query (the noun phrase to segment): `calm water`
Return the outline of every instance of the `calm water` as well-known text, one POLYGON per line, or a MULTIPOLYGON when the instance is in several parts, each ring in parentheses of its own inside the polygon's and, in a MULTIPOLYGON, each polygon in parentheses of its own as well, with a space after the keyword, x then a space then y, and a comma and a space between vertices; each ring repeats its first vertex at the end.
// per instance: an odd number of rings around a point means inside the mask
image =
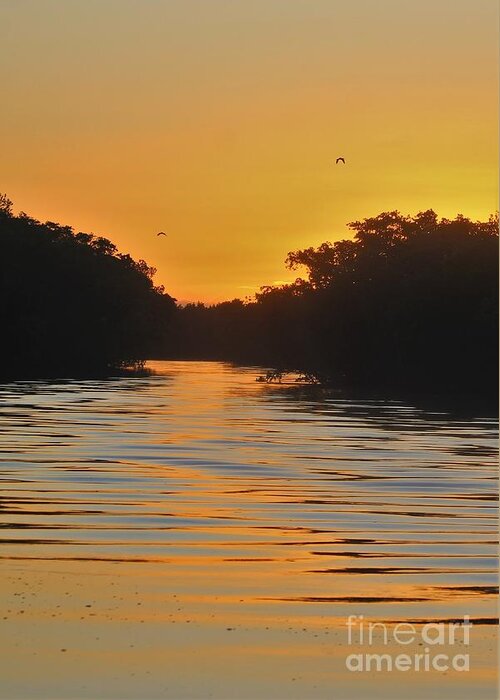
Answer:
POLYGON ((216 363, 152 362, 157 374, 144 378, 54 382, 21 382, 0 386, 0 427, 3 633, 2 638, 2 698, 283 698, 472 697, 495 698, 496 564, 497 421, 487 416, 460 420, 442 412, 424 412, 400 402, 351 401, 292 384, 268 386, 254 381, 260 372, 216 363), (468 615, 473 619, 470 672, 440 672, 406 673, 352 674, 346 670, 348 614, 393 625, 400 621, 453 620, 468 615))

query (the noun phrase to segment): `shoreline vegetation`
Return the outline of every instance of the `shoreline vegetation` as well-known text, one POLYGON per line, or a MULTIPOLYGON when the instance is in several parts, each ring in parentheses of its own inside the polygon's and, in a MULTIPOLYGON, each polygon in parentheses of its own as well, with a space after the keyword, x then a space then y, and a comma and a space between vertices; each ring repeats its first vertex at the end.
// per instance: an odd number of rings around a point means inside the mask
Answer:
POLYGON ((145 371, 146 359, 216 360, 272 368, 261 381, 277 381, 291 373, 306 381, 328 387, 496 396, 498 381, 498 215, 478 223, 459 215, 453 220, 439 219, 432 209, 408 217, 394 211, 348 224, 354 238, 290 252, 285 260, 288 269, 307 271, 292 284, 262 287, 253 300, 236 299, 213 305, 195 303, 179 306, 163 287, 153 284, 155 269, 120 252, 110 240, 51 222, 41 223, 22 212, 14 216, 9 198, 0 194, 0 244, 2 252, 0 277, 2 342, 0 375, 5 379, 89 376, 145 371))
POLYGON ((12 202, 4 195, 0 195, 0 242, 1 252, 0 286, 2 303, 0 313, 3 336, 1 347, 1 374, 12 378, 28 374, 32 377, 101 374, 111 370, 140 369, 147 358, 168 344, 176 308, 175 300, 152 281, 156 270, 142 260, 135 261, 129 255, 120 253, 112 242, 102 237, 73 231, 71 227, 51 222, 40 223, 23 212, 16 216, 12 212, 12 202))

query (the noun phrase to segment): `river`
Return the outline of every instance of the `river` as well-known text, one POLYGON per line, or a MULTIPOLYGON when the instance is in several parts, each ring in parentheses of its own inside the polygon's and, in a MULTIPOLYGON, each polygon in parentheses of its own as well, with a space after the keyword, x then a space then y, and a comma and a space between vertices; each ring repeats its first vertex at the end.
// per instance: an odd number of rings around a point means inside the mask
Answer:
POLYGON ((352 398, 291 382, 267 384, 256 381, 260 370, 208 362, 153 362, 150 377, 18 382, 0 385, 1 571, 1 697, 7 699, 119 699, 196 698, 271 700, 280 698, 358 700, 377 698, 496 698, 496 583, 497 418, 482 413, 472 416, 415 407, 410 402, 352 398), (416 669, 367 672, 348 669, 350 655, 377 651, 430 657, 444 650, 448 656, 469 654, 469 670, 416 669), (468 645, 459 628, 455 639, 437 647, 421 631, 428 620, 447 625, 466 616, 473 622, 468 645), (403 622, 416 628, 415 639, 404 645, 393 640, 393 628, 403 622), (367 624, 381 622, 367 642, 367 624))

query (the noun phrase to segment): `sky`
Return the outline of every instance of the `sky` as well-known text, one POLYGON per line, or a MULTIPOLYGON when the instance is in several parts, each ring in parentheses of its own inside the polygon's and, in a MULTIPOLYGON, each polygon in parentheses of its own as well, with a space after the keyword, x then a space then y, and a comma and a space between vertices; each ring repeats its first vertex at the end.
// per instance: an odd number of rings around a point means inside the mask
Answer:
POLYGON ((297 275, 283 266, 288 251, 352 236, 345 224, 392 209, 411 214, 430 207, 446 218, 461 213, 477 220, 498 209, 498 8, 496 0, 0 0, 0 82, 2 90, 0 187, 14 202, 14 210, 110 238, 122 250, 157 267, 156 281, 181 302, 196 300, 211 302, 252 295, 261 285, 291 281, 297 275), (347 164, 334 165, 340 155, 347 164), (155 236, 162 229, 168 237, 155 236))

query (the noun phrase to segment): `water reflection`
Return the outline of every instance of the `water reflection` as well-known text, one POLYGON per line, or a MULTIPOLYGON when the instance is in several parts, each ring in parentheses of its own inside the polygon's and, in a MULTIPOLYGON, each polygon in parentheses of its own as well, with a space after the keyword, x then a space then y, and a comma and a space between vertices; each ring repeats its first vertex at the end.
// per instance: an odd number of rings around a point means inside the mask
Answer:
MULTIPOLYGON (((212 618, 229 615, 222 630, 253 629, 255 648, 266 648, 261 635, 277 631, 277 620, 290 622, 294 634, 312 624, 315 632, 304 647, 306 657, 324 652, 316 638, 319 618, 327 627, 353 613, 380 619, 456 619, 467 613, 481 625, 495 618, 496 550, 496 418, 483 414, 472 418, 404 403, 343 397, 314 388, 256 383, 259 370, 234 368, 219 363, 154 363, 155 374, 141 378, 50 382, 21 382, 0 386, 1 561, 6 573, 7 623, 27 614, 60 616, 66 625, 73 614, 65 603, 79 594, 69 574, 78 573, 78 584, 93 586, 98 602, 110 594, 96 582, 97 576, 120 589, 104 617, 107 632, 117 620, 140 626, 142 621, 175 623, 200 627, 187 639, 208 654, 218 634, 210 625, 212 618), (138 584, 141 591, 141 619, 131 614, 130 605, 138 584), (27 581, 32 597, 13 597, 27 581), (49 594, 61 602, 47 603, 49 594)), ((342 672, 329 661, 316 685, 302 685, 297 697, 331 697, 331 684, 342 672)), ((248 686, 248 697, 294 697, 277 670, 273 681, 259 665, 266 687, 248 686), (275 681, 288 691, 269 695, 275 681)), ((177 659, 176 681, 161 696, 204 697, 191 670, 185 688, 180 682, 184 661, 177 659)), ((160 697, 156 679, 148 696, 142 677, 141 695, 127 694, 128 685, 107 679, 100 697, 126 697, 160 697)), ((37 689, 31 697, 55 697, 53 687, 40 669, 37 689)), ((9 697, 30 697, 29 688, 9 683, 9 697)), ((219 682, 217 697, 235 697, 219 682)), ((82 597, 83 622, 98 614, 88 611, 82 597)), ((78 676, 78 667, 68 670, 68 684, 78 676)), ((72 698, 94 691, 72 689, 72 698)), ((152 673, 148 660, 139 667, 152 673)))

